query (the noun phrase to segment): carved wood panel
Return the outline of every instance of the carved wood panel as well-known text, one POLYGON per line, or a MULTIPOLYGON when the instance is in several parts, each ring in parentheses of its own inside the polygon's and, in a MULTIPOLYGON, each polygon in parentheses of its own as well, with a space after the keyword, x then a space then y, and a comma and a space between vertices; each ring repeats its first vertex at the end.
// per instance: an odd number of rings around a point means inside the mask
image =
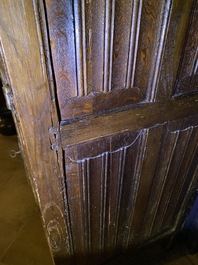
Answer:
POLYGON ((92 0, 64 0, 58 1, 46 0, 45 5, 52 64, 60 114, 60 147, 64 150, 65 182, 65 193, 69 219, 67 224, 72 255, 71 264, 101 264, 122 253, 157 238, 175 231, 189 199, 185 194, 192 192, 197 184, 198 127, 198 101, 197 94, 185 99, 177 96, 196 91, 195 81, 197 40, 195 35, 196 25, 197 1, 174 0, 170 1, 138 0, 131 1, 107 0, 96 1, 92 0), (183 83, 184 78, 187 85, 185 91, 183 83))
POLYGON ((61 116, 62 120, 106 111, 144 101, 151 101, 168 99, 172 96, 174 89, 181 56, 188 28, 191 27, 191 31, 186 49, 192 50, 191 53, 195 54, 197 42, 193 36, 196 26, 196 12, 191 16, 193 1, 157 1, 148 0, 120 1, 116 0, 86 1, 65 0, 59 1, 46 0, 46 10, 53 65, 61 116))
POLYGON ((14 113, 16 117, 28 168, 32 172, 31 179, 39 204, 53 256, 57 264, 100 264, 122 253, 175 231, 187 206, 192 193, 197 188, 198 170, 197 164, 198 150, 198 123, 197 116, 198 110, 197 79, 197 39, 196 28, 197 0, 172 0, 162 1, 146 0, 121 1, 117 0, 47 0, 43 1, 31 0, 16 0, 14 4, 10 0, 0 3, 2 12, 0 28, 2 57, 7 70, 8 82, 13 90, 14 113))
POLYGON ((184 94, 196 92, 198 91, 198 31, 197 33, 198 23, 197 19, 198 11, 198 2, 196 1, 195 0, 192 10, 191 21, 190 21, 187 34, 185 44, 183 51, 183 55, 181 58, 181 63, 180 70, 178 74, 178 78, 175 90, 176 95, 179 94, 179 95, 184 94))
POLYGON ((191 190, 191 185, 194 186, 197 181, 198 129, 198 123, 197 116, 166 123, 153 128, 125 133, 92 142, 79 144, 64 148, 65 163, 67 190, 70 213, 70 223, 72 243, 76 264, 99 264, 123 252, 165 233, 171 232, 176 226, 183 208, 181 206, 185 201, 183 195, 191 190))

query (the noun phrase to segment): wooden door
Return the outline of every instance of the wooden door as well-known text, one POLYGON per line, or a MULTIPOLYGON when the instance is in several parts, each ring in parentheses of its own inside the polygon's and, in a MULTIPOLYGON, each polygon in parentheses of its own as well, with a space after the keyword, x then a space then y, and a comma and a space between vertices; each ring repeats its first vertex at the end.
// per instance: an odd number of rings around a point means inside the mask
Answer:
MULTIPOLYGON (((18 5, 30 15, 32 24, 30 27, 30 18, 25 15, 27 25, 22 25, 23 35, 26 40, 29 29, 33 34, 34 45, 27 41, 27 46, 33 53, 36 48, 38 58, 43 58, 39 62, 39 71, 50 89, 46 90, 47 98, 51 99, 48 104, 39 99, 36 110, 42 111, 42 123, 35 121, 38 126, 34 132, 29 133, 29 129, 22 125, 22 130, 32 136, 35 132, 44 136, 39 139, 33 139, 32 148, 38 148, 33 167, 30 156, 29 160, 31 170, 35 173, 35 162, 38 170, 43 168, 37 159, 48 159, 45 164, 47 171, 38 176, 32 175, 37 185, 34 189, 38 198, 50 246, 57 264, 101 264, 112 259, 118 255, 172 233, 180 226, 190 198, 197 188, 198 133, 197 40, 197 23, 198 1, 172 0, 165 1, 143 0, 126 1, 112 0, 63 0, 27 1, 25 5, 19 0, 18 5), (44 150, 44 158, 37 152, 44 150)), ((32 78, 35 64, 25 59, 26 64, 31 70, 31 76, 27 73, 27 80, 38 86, 32 78)), ((29 97, 33 117, 38 116, 33 103, 38 97, 37 92, 31 92, 35 98, 29 97)), ((4 10, 13 10, 10 4, 4 2, 4 10)), ((16 103, 20 103, 18 94, 13 92, 16 103)), ((14 27, 14 18, 6 20, 14 27)), ((8 53, 3 56, 12 64, 8 53)), ((27 50, 24 44, 20 57, 27 50)), ((21 14, 20 9, 15 7, 17 14, 21 14)), ((26 101, 26 93, 24 89, 22 94, 26 101)), ((12 29, 9 37, 14 35, 12 29)), ((13 55, 16 49, 13 44, 13 55)), ((33 55, 30 60, 36 61, 33 55)), ((22 66, 23 72, 28 71, 22 66)), ((25 146, 25 150, 31 149, 25 146)))

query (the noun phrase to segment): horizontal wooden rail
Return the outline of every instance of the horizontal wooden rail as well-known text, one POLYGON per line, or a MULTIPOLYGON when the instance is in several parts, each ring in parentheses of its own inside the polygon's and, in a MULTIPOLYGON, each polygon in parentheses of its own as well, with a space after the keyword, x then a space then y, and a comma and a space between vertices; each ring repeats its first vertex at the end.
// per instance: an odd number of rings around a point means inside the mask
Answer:
POLYGON ((144 100, 143 96, 138 88, 135 87, 127 89, 113 90, 107 93, 93 93, 87 96, 79 97, 75 97, 65 101, 61 102, 61 116, 63 120, 71 119, 76 118, 81 118, 88 115, 94 115, 103 112, 107 111, 124 106, 128 106, 142 101, 144 100))
POLYGON ((90 116, 80 120, 72 122, 68 124, 61 122, 61 137, 62 147, 64 148, 68 146, 90 141, 104 137, 118 134, 119 133, 147 128, 170 121, 176 120, 182 118, 192 115, 198 114, 198 94, 188 97, 182 97, 160 102, 138 104, 131 109, 110 113, 104 115, 96 116, 90 116))

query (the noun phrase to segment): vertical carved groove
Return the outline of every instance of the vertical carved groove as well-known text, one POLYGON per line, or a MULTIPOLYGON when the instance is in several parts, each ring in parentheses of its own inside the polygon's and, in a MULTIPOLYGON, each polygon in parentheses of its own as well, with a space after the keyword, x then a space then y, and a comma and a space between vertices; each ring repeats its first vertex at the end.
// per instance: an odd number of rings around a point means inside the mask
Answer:
POLYGON ((118 229, 119 219, 121 204, 122 189, 123 183, 124 172, 126 159, 126 152, 127 148, 125 147, 120 150, 119 166, 118 179, 118 188, 117 201, 116 212, 115 229, 114 246, 114 250, 116 247, 118 235, 118 229))
POLYGON ((111 30, 110 34, 111 32, 110 43, 110 60, 109 75, 109 83, 108 85, 109 89, 107 90, 111 91, 112 76, 112 72, 113 56, 113 52, 114 36, 114 28, 115 12, 115 0, 112 0, 112 7, 111 22, 111 30))
POLYGON ((173 156, 174 155, 177 144, 179 137, 179 132, 178 130, 175 134, 175 138, 174 145, 172 147, 171 153, 168 161, 166 169, 164 178, 162 187, 161 188, 160 194, 157 201, 157 204, 153 219, 153 220, 150 227, 149 236, 153 233, 152 232, 156 218, 157 214, 160 204, 162 196, 162 195, 164 191, 165 186, 168 174, 172 160, 173 156))
POLYGON ((170 15, 172 7, 172 0, 167 0, 167 1, 162 11, 163 12, 162 17, 163 15, 162 20, 160 24, 160 31, 159 36, 157 42, 156 49, 156 53, 157 55, 155 61, 154 68, 153 66, 151 77, 149 81, 149 87, 151 87, 151 91, 149 97, 149 101, 154 101, 156 98, 158 81, 160 72, 160 67, 162 60, 164 49, 164 48, 166 41, 165 41, 167 34, 169 26, 170 15))
POLYGON ((100 222, 101 230, 100 228, 101 236, 101 250, 104 250, 105 234, 105 225, 106 207, 106 203, 107 187, 107 183, 108 165, 108 152, 102 155, 102 161, 101 178, 101 218, 100 222))
MULTIPOLYGON (((198 171, 198 164, 194 172, 193 176, 186 192, 186 194, 190 194, 192 192, 192 188, 194 184, 195 179, 197 179, 198 171)), ((181 219, 183 212, 184 207, 186 203, 186 201, 190 200, 189 199, 189 196, 185 196, 187 197, 183 200, 182 206, 181 204, 180 209, 181 209, 179 214, 178 215, 175 223, 175 227, 177 227, 179 222, 181 221, 181 219)))
MULTIPOLYGON (((191 165, 191 163, 196 157, 198 145, 198 141, 196 144, 195 143, 192 149, 191 148, 192 152, 189 157, 190 157, 189 162, 188 160, 188 165, 184 172, 185 172, 184 175, 183 179, 181 180, 182 184, 180 188, 179 194, 178 195, 175 200, 173 204, 174 204, 174 207, 172 212, 174 212, 175 209, 179 200, 180 197, 181 199, 182 191, 183 189, 187 179, 188 179, 189 175, 188 174, 189 169, 191 165)), ((191 141, 194 142, 194 140, 192 136, 189 140, 189 144, 191 141)), ((194 130, 193 126, 191 129, 191 136, 194 130)))
POLYGON ((100 179, 101 177, 100 190, 100 250, 104 249, 103 248, 103 229, 102 231, 103 227, 103 209, 104 211, 103 204, 103 183, 104 185, 103 181, 104 175, 103 177, 104 173, 104 154, 102 154, 101 160, 102 158, 101 165, 101 175, 100 179))
MULTIPOLYGON (((74 243, 72 231, 72 224, 70 208, 69 201, 67 185, 66 182, 67 184, 66 167, 66 159, 64 159, 65 176, 64 181, 64 185, 65 187, 63 195, 64 195, 65 209, 66 222, 68 233, 69 243, 69 247, 71 252, 71 256, 75 257, 74 256, 74 243)), ((66 158, 65 152, 63 149, 63 157, 66 158)))
POLYGON ((176 184, 177 182, 178 176, 184 159, 188 145, 189 145, 189 142, 191 138, 192 132, 193 131, 192 127, 191 127, 188 132, 188 134, 187 139, 185 143, 185 147, 183 151, 182 156, 180 160, 180 162, 177 168, 177 172, 175 178, 174 177, 174 182, 172 186, 171 190, 168 197, 168 202, 167 200, 166 206, 164 210, 163 217, 161 220, 161 227, 164 221, 164 217, 165 218, 168 207, 170 205, 170 201, 176 184))
POLYGON ((160 148, 158 159, 155 169, 154 173, 152 186, 144 218, 142 231, 144 231, 142 234, 142 238, 141 240, 147 239, 151 234, 157 212, 162 195, 164 186, 166 181, 172 159, 174 152, 178 136, 177 134, 174 134, 172 138, 168 138, 169 147, 166 152, 162 152, 167 145, 167 138, 168 134, 164 131, 165 134, 162 141, 162 144, 160 148))
POLYGON ((78 0, 74 0, 74 13, 75 33, 75 47, 76 53, 77 83, 77 94, 78 96, 82 96, 87 95, 87 80, 86 51, 86 44, 85 15, 85 0, 81 0, 81 1, 80 5, 78 0))
POLYGON ((106 92, 108 91, 108 79, 109 61, 109 37, 110 21, 110 4, 111 0, 107 0, 106 2, 105 11, 105 26, 104 30, 105 30, 104 36, 105 34, 104 43, 105 41, 104 46, 104 78, 103 91, 106 92))
POLYGON ((87 248, 87 241, 88 243, 87 237, 87 233, 88 229, 87 224, 87 211, 86 207, 87 203, 86 196, 86 187, 85 166, 85 160, 82 161, 82 162, 78 164, 79 166, 79 177, 80 181, 82 178, 82 206, 84 217, 84 234, 85 238, 84 242, 86 245, 87 248))
POLYGON ((133 87, 136 63, 138 46, 139 37, 140 27, 141 18, 142 8, 142 0, 138 1, 134 0, 133 5, 132 15, 131 22, 131 30, 130 35, 129 50, 128 61, 126 77, 126 88, 128 88, 133 87))
POLYGON ((86 20, 85 15, 85 0, 81 0, 82 16, 82 40, 83 56, 83 79, 84 91, 84 95, 87 95, 88 94, 87 85, 87 63, 86 46, 86 29, 85 18, 86 20))
POLYGON ((88 214, 87 212, 88 218, 88 249, 90 254, 91 252, 91 228, 90 213, 90 163, 89 159, 85 160, 87 161, 87 173, 86 171, 87 175, 87 200, 88 214))
POLYGON ((142 161, 144 161, 144 157, 145 155, 147 142, 149 130, 145 128, 144 132, 145 133, 141 135, 140 142, 140 146, 139 151, 140 149, 140 154, 137 156, 135 165, 134 174, 134 178, 133 185, 131 193, 131 199, 130 199, 132 203, 131 204, 130 209, 129 226, 129 230, 125 244, 125 249, 127 249, 129 245, 132 234, 133 218, 134 214, 135 206, 138 190, 139 182, 141 174, 143 164, 142 161))
POLYGON ((114 31, 114 27, 115 7, 115 0, 106 0, 105 9, 105 17, 104 36, 105 34, 104 43, 104 79, 103 90, 104 92, 108 92, 111 91, 112 68, 113 54, 113 47, 114 31))
POLYGON ((82 173, 81 174, 80 178, 82 178, 82 197, 83 201, 82 204, 84 216, 84 234, 85 238, 84 243, 86 244, 86 248, 89 254, 90 252, 91 254, 91 243, 90 220, 90 185, 89 181, 90 177, 89 166, 89 159, 85 159, 87 160, 83 160, 80 164, 81 168, 82 169, 78 171, 82 173))
POLYGON ((136 61, 137 57, 138 45, 139 40, 140 26, 141 19, 142 7, 142 2, 144 1, 140 0, 139 5, 138 13, 137 24, 136 37, 134 50, 133 65, 131 79, 131 87, 135 86, 134 85, 134 79, 135 73, 136 61))
POLYGON ((77 0, 74 0, 74 14, 75 32, 75 45, 76 59, 77 85, 77 95, 79 96, 83 96, 84 92, 83 94, 84 87, 83 89, 83 70, 82 55, 82 41, 81 22, 81 13, 80 6, 77 0))
POLYGON ((108 166, 109 156, 108 151, 105 155, 105 171, 104 186, 104 206, 103 221, 103 245, 104 247, 105 233, 105 223, 106 209, 107 193, 107 186, 108 170, 108 166))
POLYGON ((194 61, 192 65, 191 75, 195 75, 197 73, 198 67, 198 48, 197 46, 196 52, 194 57, 194 61))

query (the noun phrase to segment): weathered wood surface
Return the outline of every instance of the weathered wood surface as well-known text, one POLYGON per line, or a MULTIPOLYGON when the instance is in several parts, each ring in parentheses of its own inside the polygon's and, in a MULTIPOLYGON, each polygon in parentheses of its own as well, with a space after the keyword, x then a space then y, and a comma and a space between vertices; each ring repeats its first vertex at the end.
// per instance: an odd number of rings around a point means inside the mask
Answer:
POLYGON ((188 98, 183 97, 169 100, 161 102, 140 104, 135 107, 131 109, 103 115, 93 116, 82 119, 68 123, 62 122, 61 131, 61 141, 63 147, 77 144, 82 142, 91 141, 102 137, 109 136, 117 134, 128 131, 137 130, 154 126, 164 123, 168 121, 176 120, 183 117, 187 117, 198 113, 198 95, 187 97, 188 98))
POLYGON ((197 159, 198 155, 198 96, 187 93, 196 92, 196 78, 197 70, 196 47, 196 20, 197 0, 156 1, 152 0, 123 1, 115 0, 88 1, 66 0, 55 1, 17 0, 1 0, 0 5, 0 28, 2 60, 6 74, 3 78, 13 91, 13 109, 24 152, 24 156, 40 208, 52 253, 57 264, 75 264, 79 265, 100 264, 126 251, 174 232, 180 223, 192 193, 197 189, 198 175, 197 159), (184 90, 182 83, 185 78, 186 85, 184 90))
POLYGON ((197 92, 198 90, 198 49, 197 51, 198 43, 198 32, 197 30, 198 26, 198 22, 197 18, 198 14, 198 2, 194 0, 194 4, 192 10, 192 14, 190 23, 188 29, 183 55, 181 59, 181 64, 177 84, 175 89, 175 93, 178 94, 186 94, 190 92, 197 92))
MULTIPOLYGON (((191 10, 195 8, 196 1, 191 0, 187 1, 179 0, 159 2, 149 0, 123 1, 116 0, 110 1, 72 1, 64 0, 60 1, 46 0, 46 10, 53 65, 61 116, 62 121, 71 117, 70 111, 74 117, 83 115, 82 110, 84 108, 84 114, 102 110, 103 105, 97 104, 100 98, 97 93, 104 94, 104 101, 112 96, 109 92, 120 89, 120 98, 125 89, 136 87, 140 93, 139 101, 155 101, 168 99, 174 94, 177 74, 180 69, 180 62, 185 42, 187 31, 192 23, 188 43, 186 44, 185 61, 188 57, 189 47, 191 60, 196 50, 196 40, 191 38, 196 30, 196 10, 194 14, 194 18, 192 22, 191 10), (73 101, 76 106, 80 103, 80 108, 73 108, 73 101), (90 101, 100 106, 89 105, 90 101), (87 94, 92 96, 87 98, 87 94)), ((128 105, 128 101, 122 100, 122 106, 128 105)), ((115 107, 112 100, 113 105, 109 104, 109 109, 115 107)), ((135 99, 132 103, 137 103, 135 99)))
POLYGON ((186 36, 188 33, 188 28, 191 18, 191 12, 193 5, 196 1, 175 0, 171 2, 171 9, 167 23, 167 27, 163 27, 166 32, 164 41, 162 42, 163 48, 161 61, 159 66, 160 68, 160 74, 157 75, 158 81, 158 89, 154 97, 156 101, 169 99, 174 93, 175 87, 177 80, 178 71, 180 70, 180 59, 182 55, 183 50, 186 36))
POLYGON ((64 147, 65 164, 67 188, 71 222, 72 237, 76 264, 99 264, 115 256, 138 246, 174 231, 189 201, 191 195, 198 185, 197 173, 198 167, 197 163, 198 149, 198 115, 162 124, 159 124, 153 128, 136 131, 123 132, 117 135, 75 145, 64 147), (83 255, 77 255, 80 251, 83 255))
POLYGON ((108 93, 97 93, 91 94, 85 97, 75 97, 71 99, 66 101, 63 107, 63 111, 64 119, 67 120, 82 117, 89 116, 87 115, 102 113, 116 109, 120 107, 132 105, 132 104, 143 101, 143 96, 139 90, 140 89, 133 87, 135 88, 130 88, 126 90, 125 89, 121 90, 113 90, 112 92, 108 93))
POLYGON ((37 13, 36 2, 29 0, 25 1, 21 0, 11 1, 11 0, 0 1, 0 32, 2 53, 4 60, 4 69, 6 72, 8 83, 13 93, 13 104, 12 109, 16 120, 25 162, 35 195, 40 208, 44 226, 51 250, 55 258, 66 257, 70 254, 70 247, 66 225, 63 180, 61 165, 58 157, 62 155, 51 150, 51 146, 54 135, 50 140, 49 131, 49 127, 58 126, 58 121, 57 112, 54 99, 51 96, 46 70, 39 20, 37 13))

